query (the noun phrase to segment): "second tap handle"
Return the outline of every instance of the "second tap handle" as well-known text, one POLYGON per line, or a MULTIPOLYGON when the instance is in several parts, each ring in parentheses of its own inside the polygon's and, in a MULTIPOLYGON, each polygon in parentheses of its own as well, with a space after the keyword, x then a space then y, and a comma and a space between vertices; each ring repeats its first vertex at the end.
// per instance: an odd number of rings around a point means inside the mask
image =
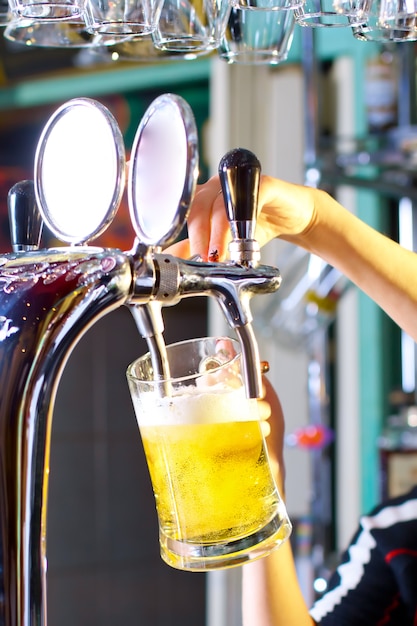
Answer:
POLYGON ((250 150, 238 148, 227 153, 221 160, 219 166, 219 175, 228 217, 231 227, 233 239, 242 239, 253 240, 255 232, 261 165, 258 159, 250 150))
POLYGON ((11 240, 13 252, 15 252, 35 250, 39 248, 43 226, 43 221, 39 210, 38 209, 34 189, 34 183, 30 180, 24 180, 17 183, 9 190, 8 197, 8 208, 11 240))

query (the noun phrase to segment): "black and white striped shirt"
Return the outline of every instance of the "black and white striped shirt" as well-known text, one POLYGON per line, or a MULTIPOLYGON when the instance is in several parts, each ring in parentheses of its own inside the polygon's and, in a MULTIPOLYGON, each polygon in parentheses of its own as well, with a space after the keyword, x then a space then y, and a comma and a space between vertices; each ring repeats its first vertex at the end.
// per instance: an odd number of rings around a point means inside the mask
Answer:
POLYGON ((329 581, 329 588, 325 595, 315 603, 310 612, 314 620, 321 626, 417 626, 417 486, 408 493, 378 506, 368 515, 361 517, 359 527, 342 559, 341 563, 329 581))

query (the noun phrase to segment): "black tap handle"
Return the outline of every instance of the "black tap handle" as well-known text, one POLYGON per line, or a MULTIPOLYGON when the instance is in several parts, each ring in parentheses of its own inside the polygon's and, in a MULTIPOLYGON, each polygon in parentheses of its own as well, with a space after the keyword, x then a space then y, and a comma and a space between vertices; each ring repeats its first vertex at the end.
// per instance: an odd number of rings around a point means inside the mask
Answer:
POLYGON ((37 205, 33 181, 29 180, 24 180, 17 183, 9 190, 8 197, 8 205, 10 232, 12 247, 14 252, 34 250, 39 248, 43 225, 43 221, 37 205))
POLYGON ((261 165, 258 159, 250 150, 238 148, 227 153, 221 160, 219 166, 219 175, 227 213, 234 239, 253 239, 256 225, 257 210, 261 165))

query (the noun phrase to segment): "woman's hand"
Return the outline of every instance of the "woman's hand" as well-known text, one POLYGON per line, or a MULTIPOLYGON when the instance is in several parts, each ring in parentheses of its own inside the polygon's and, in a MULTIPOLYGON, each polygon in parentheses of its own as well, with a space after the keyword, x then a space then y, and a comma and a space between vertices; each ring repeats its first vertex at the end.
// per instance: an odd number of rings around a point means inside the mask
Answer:
POLYGON ((258 402, 259 413, 262 424, 262 429, 266 439, 269 458, 281 495, 284 495, 285 467, 283 457, 284 435, 285 425, 282 407, 276 391, 270 381, 264 375, 263 380, 263 393, 262 397, 258 402))
MULTIPOLYGON (((289 183, 263 175, 260 181, 256 237, 261 246, 276 237, 282 237, 289 240, 307 230, 313 221, 315 213, 314 194, 318 192, 311 188, 289 183)), ((168 249, 171 253, 184 258, 190 256, 199 255, 203 261, 211 260, 215 253, 220 261, 225 259, 227 250, 227 244, 231 237, 229 224, 227 219, 219 177, 215 175, 204 184, 198 185, 187 222, 189 239, 176 244, 168 249)))

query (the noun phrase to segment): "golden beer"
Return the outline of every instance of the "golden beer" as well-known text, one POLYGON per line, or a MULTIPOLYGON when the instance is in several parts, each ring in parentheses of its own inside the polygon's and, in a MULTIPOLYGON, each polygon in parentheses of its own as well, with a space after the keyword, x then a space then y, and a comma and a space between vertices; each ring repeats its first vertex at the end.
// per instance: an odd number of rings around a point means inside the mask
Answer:
POLYGON ((226 541, 243 537, 262 528, 273 516, 277 503, 276 490, 271 475, 260 432, 259 422, 255 421, 175 426, 146 427, 142 429, 142 437, 152 481, 162 530, 171 539, 200 542, 226 541), (175 494, 175 509, 171 493, 175 494))

